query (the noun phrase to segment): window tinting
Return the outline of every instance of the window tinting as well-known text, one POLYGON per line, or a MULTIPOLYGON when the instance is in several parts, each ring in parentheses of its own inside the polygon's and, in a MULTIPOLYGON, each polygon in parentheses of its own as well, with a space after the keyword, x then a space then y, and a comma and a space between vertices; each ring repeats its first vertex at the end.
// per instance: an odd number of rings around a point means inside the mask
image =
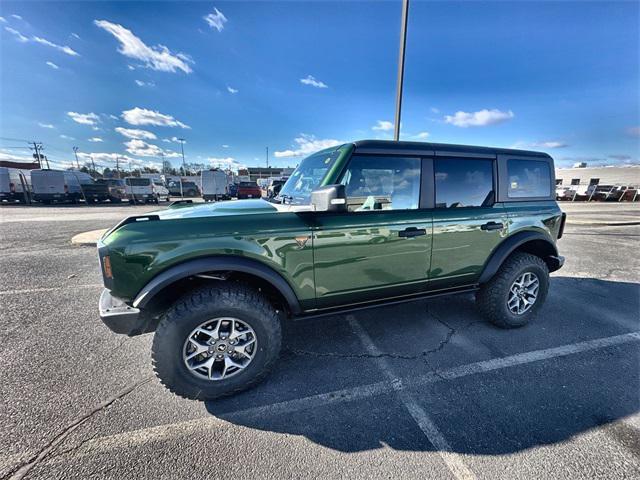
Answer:
POLYGON ((573 179, 571 180, 571 184, 572 186, 579 185, 580 185, 580 179, 573 179))
POLYGON ((436 159, 434 163, 436 200, 436 208, 476 207, 489 206, 493 203, 494 196, 493 191, 493 161, 477 159, 436 159))
POLYGON ((512 198, 531 197, 546 197, 550 196, 551 174, 548 162, 544 161, 513 159, 509 159, 507 163, 508 177, 508 196, 512 198))
POLYGON ((348 207, 348 211, 390 210, 417 209, 419 205, 421 162, 420 158, 411 158, 387 156, 353 156, 350 161, 341 183, 345 184, 348 207))

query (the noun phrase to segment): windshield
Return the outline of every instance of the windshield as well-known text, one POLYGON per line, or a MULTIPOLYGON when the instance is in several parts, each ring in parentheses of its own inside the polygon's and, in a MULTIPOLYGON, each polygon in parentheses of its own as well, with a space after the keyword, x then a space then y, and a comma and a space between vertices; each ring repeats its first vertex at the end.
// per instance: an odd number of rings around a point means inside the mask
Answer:
POLYGON ((127 185, 134 186, 149 186, 151 183, 150 179, 146 178, 129 178, 125 179, 127 185))
POLYGON ((310 204, 310 200, 311 192, 320 186, 320 183, 340 155, 341 151, 339 148, 331 151, 324 151, 316 153, 304 159, 289 178, 281 189, 277 199, 284 199, 286 203, 297 204, 301 205, 310 204))

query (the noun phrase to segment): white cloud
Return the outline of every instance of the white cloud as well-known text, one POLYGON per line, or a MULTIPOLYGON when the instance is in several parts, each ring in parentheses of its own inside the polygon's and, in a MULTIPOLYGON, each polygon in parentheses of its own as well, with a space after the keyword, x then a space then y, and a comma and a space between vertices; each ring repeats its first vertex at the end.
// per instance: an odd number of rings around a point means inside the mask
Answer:
POLYGON ((115 120, 119 120, 119 117, 116 116, 112 114, 110 114, 107 116, 111 119, 115 120))
POLYGON ((228 21, 224 14, 214 7, 214 12, 207 15, 203 18, 211 28, 215 28, 220 33, 224 28, 224 24, 228 21))
POLYGON ((627 129, 627 133, 632 136, 639 137, 640 137, 640 126, 636 126, 634 127, 630 127, 627 129))
POLYGON ((128 138, 133 139, 138 139, 153 140, 157 139, 156 135, 151 132, 145 130, 137 129, 129 129, 121 127, 116 127, 115 131, 128 138))
POLYGON ((81 39, 81 37, 76 33, 72 32, 71 35, 72 36, 77 39, 81 39))
POLYGON ((469 127, 484 126, 501 123, 509 120, 513 118, 514 114, 511 110, 504 112, 497 109, 488 110, 484 109, 479 111, 470 113, 462 111, 458 111, 453 115, 445 115, 445 122, 463 128, 469 127))
POLYGON ((277 158, 292 157, 305 156, 320 150, 345 143, 343 141, 332 139, 316 139, 316 136, 301 133, 300 136, 294 139, 295 149, 280 151, 275 151, 273 155, 277 158))
POLYGON ((222 147, 223 148, 227 149, 227 148, 231 147, 227 144, 223 144, 222 147))
POLYGON ((421 139, 425 139, 429 137, 430 135, 430 133, 425 131, 423 132, 421 132, 416 135, 416 138, 421 139))
POLYGON ((112 34, 120 43, 118 50, 122 55, 142 61, 146 67, 155 70, 175 73, 178 69, 187 74, 193 72, 188 63, 194 63, 192 59, 187 55, 182 53, 172 53, 167 47, 162 45, 150 46, 147 45, 130 31, 121 25, 112 23, 105 20, 95 20, 94 24, 99 27, 112 34))
POLYGON ((233 157, 219 158, 214 157, 210 157, 206 159, 210 164, 211 167, 215 168, 235 170, 241 169, 247 167, 245 165, 239 162, 233 157))
POLYGON ((234 94, 238 93, 239 90, 237 89, 235 89, 229 86, 227 86, 227 89, 229 93, 234 94))
POLYGON ((299 80, 303 84, 312 86, 318 88, 328 88, 328 85, 321 81, 316 79, 315 77, 311 75, 306 75, 308 76, 299 80))
POLYGON ((96 143, 103 142, 103 139, 99 137, 92 137, 88 139, 89 142, 96 143))
POLYGON ((440 113, 440 110, 439 109, 435 107, 431 107, 430 110, 432 113, 436 114, 440 113))
POLYGON ((123 143, 126 147, 127 152, 131 153, 132 155, 146 157, 158 157, 162 155, 171 158, 181 156, 176 152, 164 150, 157 146, 158 145, 151 144, 139 139, 133 139, 123 143))
POLYGON ((56 70, 59 69, 58 65, 57 65, 54 63, 50 61, 47 61, 46 64, 47 65, 56 70))
POLYGON ((75 138, 64 134, 60 134, 59 137, 66 140, 75 140, 75 138))
POLYGON ((156 85, 155 84, 154 82, 146 82, 136 79, 135 82, 138 86, 142 87, 144 86, 148 86, 152 87, 156 85))
POLYGON ((56 128, 51 124, 40 123, 39 121, 38 125, 43 128, 52 129, 56 128))
POLYGON ((388 121, 386 121, 378 120, 376 124, 377 125, 371 126, 372 130, 377 131, 388 131, 393 130, 394 126, 392 122, 388 121))
POLYGON ((5 30, 15 36, 17 41, 24 43, 28 42, 29 38, 23 35, 18 31, 10 27, 5 27, 5 30))
POLYGON ((163 142, 167 143, 171 143, 171 140, 167 138, 163 138, 162 141, 163 142))
POLYGON ((73 56, 79 56, 79 54, 68 46, 62 46, 54 43, 44 38, 35 36, 31 39, 40 44, 54 48, 68 55, 73 56))
POLYGON ((511 146, 514 148, 544 148, 549 149, 564 148, 570 145, 562 141, 552 140, 547 141, 527 142, 517 142, 511 146))
POLYGON ((15 19, 19 20, 23 20, 23 16, 22 18, 21 16, 16 14, 12 14, 11 17, 13 17, 15 19))
POLYGON ((123 111, 121 117, 128 123, 132 125, 148 125, 172 127, 176 127, 178 126, 185 129, 190 129, 191 127, 175 119, 173 116, 160 113, 161 112, 136 107, 130 110, 123 111))
POLYGON ((85 114, 74 112, 67 112, 67 115, 71 118, 76 122, 80 124, 95 126, 99 120, 99 116, 92 112, 85 114))
POLYGON ((7 21, 4 17, 0 16, 0 23, 7 23, 7 21))
POLYGON ((613 155, 609 155, 608 157, 613 159, 623 161, 627 160, 631 160, 633 158, 629 155, 623 154, 611 154, 613 155))

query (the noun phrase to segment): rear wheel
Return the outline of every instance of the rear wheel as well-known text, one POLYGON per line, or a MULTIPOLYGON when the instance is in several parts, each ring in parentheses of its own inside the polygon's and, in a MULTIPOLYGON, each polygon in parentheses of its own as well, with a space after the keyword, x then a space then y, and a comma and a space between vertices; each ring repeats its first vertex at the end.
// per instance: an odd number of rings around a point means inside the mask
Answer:
POLYGON ((541 258, 534 255, 523 253, 515 253, 507 259, 496 274, 489 282, 482 286, 476 297, 477 304, 484 317, 501 328, 516 328, 526 325, 535 315, 546 299, 549 286, 549 273, 547 265, 541 258))
POLYGON ((201 288, 188 294, 175 303, 160 322, 153 339, 152 354, 154 370, 162 383, 175 394, 191 399, 206 400, 232 394, 251 387, 259 382, 266 376, 278 357, 281 343, 281 327, 278 313, 262 294, 243 284, 230 283, 201 288))

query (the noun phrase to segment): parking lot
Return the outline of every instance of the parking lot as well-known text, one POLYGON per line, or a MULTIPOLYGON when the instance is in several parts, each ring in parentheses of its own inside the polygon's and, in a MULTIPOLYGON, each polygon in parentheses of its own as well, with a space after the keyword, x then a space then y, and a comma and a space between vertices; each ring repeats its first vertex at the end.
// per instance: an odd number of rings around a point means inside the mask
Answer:
POLYGON ((259 387, 227 399, 205 403, 180 399, 163 388, 153 375, 150 363, 150 335, 128 338, 113 334, 98 320, 97 302, 102 286, 94 247, 71 245, 70 237, 85 231, 109 227, 126 215, 154 210, 157 206, 33 207, 0 207, 0 333, 0 386, 0 478, 431 478, 435 479, 632 478, 640 477, 640 210, 633 204, 562 204, 570 219, 559 247, 566 260, 565 267, 552 275, 550 295, 539 317, 526 328, 504 331, 481 321, 470 296, 450 297, 285 324, 283 354, 273 373, 259 387))

